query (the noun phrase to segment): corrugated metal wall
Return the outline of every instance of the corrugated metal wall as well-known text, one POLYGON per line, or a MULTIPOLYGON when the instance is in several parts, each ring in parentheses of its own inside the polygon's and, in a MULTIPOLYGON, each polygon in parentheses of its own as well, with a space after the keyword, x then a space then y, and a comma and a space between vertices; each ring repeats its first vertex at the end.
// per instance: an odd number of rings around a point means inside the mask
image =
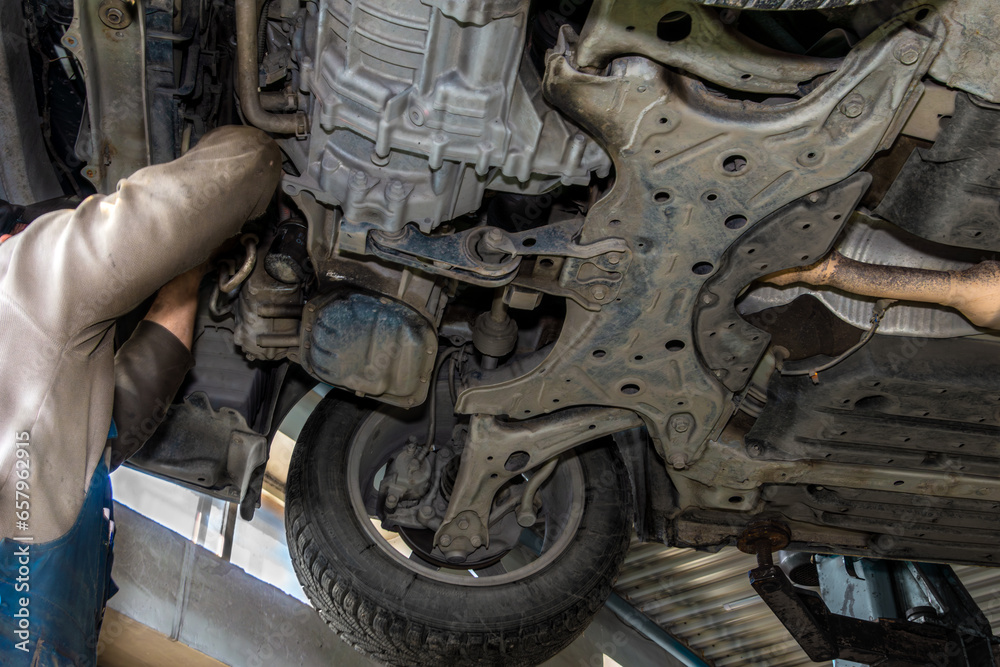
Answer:
MULTIPOLYGON (((741 553, 734 548, 727 548, 715 554, 634 542, 616 588, 620 595, 667 631, 685 643, 716 667, 759 665, 770 667, 813 666, 819 664, 811 662, 750 586, 747 572, 757 565, 755 558, 741 553)), ((978 568, 959 566, 955 570, 987 615, 996 632, 1000 631, 1000 568, 978 568)))

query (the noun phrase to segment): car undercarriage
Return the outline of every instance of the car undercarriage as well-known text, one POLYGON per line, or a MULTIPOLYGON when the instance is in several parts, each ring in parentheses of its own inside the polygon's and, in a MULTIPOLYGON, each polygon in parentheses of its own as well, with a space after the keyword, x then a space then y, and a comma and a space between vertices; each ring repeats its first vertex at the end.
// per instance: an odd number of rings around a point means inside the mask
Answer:
MULTIPOLYGON (((260 495, 269 444, 282 414, 316 381, 341 390, 307 431, 290 475, 289 540, 301 579, 335 626, 387 662, 421 662, 426 656, 389 630, 391 649, 371 627, 410 628, 414 617, 374 600, 375 594, 349 577, 324 526, 340 509, 404 576, 454 588, 475 586, 451 570, 500 584, 542 574, 570 552, 588 520, 624 526, 603 548, 612 580, 632 527, 641 540, 712 550, 736 544, 749 526, 770 522, 787 528, 791 551, 994 566, 1000 534, 1000 214, 996 164, 1000 154, 1000 25, 989 0, 867 1, 835 0, 483 0, 203 0, 46 0, 25 5, 45 145, 65 193, 107 193, 138 167, 175 158, 214 126, 244 122, 275 135, 285 155, 283 180, 270 213, 230 248, 204 292, 194 372, 167 421, 132 464, 236 503, 251 517, 260 495), (592 515, 578 506, 603 488, 624 516, 592 515), (402 558, 380 534, 395 532, 416 557, 402 558), (515 568, 504 560, 520 548, 539 560, 515 568)), ((433 623, 421 621, 419 646, 438 646, 433 623)), ((529 661, 558 647, 560 639, 520 658, 529 661)))

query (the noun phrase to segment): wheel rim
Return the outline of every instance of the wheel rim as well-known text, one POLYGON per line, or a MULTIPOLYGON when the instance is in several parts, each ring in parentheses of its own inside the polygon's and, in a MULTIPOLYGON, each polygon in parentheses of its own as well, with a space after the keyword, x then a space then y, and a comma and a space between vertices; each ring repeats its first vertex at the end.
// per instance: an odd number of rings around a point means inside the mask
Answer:
MULTIPOLYGON (((464 586, 494 586, 521 580, 544 569, 558 558, 572 541, 581 523, 584 509, 585 485, 582 467, 575 455, 561 459, 553 474, 541 487, 542 511, 535 527, 522 529, 519 542, 493 566, 470 570, 459 567, 437 567, 414 554, 399 534, 383 530, 366 506, 362 489, 377 480, 378 473, 393 454, 404 446, 407 436, 426 432, 427 419, 408 419, 406 413, 388 408, 373 412, 365 418, 355 431, 349 446, 347 475, 348 489, 353 512, 369 539, 396 562, 417 575, 446 583, 464 586)), ((446 398, 438 412, 436 442, 447 441, 456 422, 446 398)))

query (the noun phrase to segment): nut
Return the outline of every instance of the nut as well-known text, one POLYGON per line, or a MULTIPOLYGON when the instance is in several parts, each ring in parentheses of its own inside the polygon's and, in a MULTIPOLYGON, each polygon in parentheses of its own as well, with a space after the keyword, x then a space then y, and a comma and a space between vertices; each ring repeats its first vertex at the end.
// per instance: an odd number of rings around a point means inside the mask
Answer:
POLYGON ((688 465, 688 459, 686 455, 682 453, 674 453, 669 456, 668 461, 674 469, 679 470, 685 469, 688 465))
POLYGON ((98 7, 98 15, 103 24, 109 28, 117 30, 121 30, 131 25, 132 21, 130 9, 132 3, 125 0, 103 0, 98 7))
POLYGON ((439 544, 444 547, 448 547, 452 542, 452 538, 446 534, 441 536, 439 540, 439 544))
POLYGON ((597 300, 603 300, 607 295, 607 290, 604 286, 596 285, 592 287, 591 292, 592 296, 597 300))
POLYGON ((468 520, 463 518, 463 519, 459 520, 457 525, 459 529, 463 531, 468 530, 469 526, 469 522, 468 520))
POLYGON ((841 104, 839 108, 842 113, 849 118, 855 118, 860 116, 864 111, 866 103, 865 98, 861 95, 857 93, 851 93, 841 104))
POLYGON ((470 540, 472 546, 476 548, 480 547, 482 544, 482 538, 478 535, 473 535, 470 540))

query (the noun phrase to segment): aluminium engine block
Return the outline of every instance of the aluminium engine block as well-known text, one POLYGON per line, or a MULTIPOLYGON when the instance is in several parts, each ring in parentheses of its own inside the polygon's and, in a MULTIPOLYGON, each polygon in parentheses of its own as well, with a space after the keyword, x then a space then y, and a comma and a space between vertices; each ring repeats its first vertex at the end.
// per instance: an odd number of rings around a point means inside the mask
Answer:
POLYGON ((445 221, 478 209, 486 189, 538 195, 559 184, 588 184, 593 172, 606 176, 611 161, 600 146, 543 100, 540 77, 524 53, 529 2, 525 0, 494 0, 483 3, 466 3, 450 0, 322 0, 310 4, 295 40, 300 89, 306 92, 311 131, 308 141, 286 140, 285 147, 301 175, 285 177, 284 190, 294 196, 305 190, 325 204, 340 207, 345 220, 395 231, 414 221, 425 233, 445 221))

